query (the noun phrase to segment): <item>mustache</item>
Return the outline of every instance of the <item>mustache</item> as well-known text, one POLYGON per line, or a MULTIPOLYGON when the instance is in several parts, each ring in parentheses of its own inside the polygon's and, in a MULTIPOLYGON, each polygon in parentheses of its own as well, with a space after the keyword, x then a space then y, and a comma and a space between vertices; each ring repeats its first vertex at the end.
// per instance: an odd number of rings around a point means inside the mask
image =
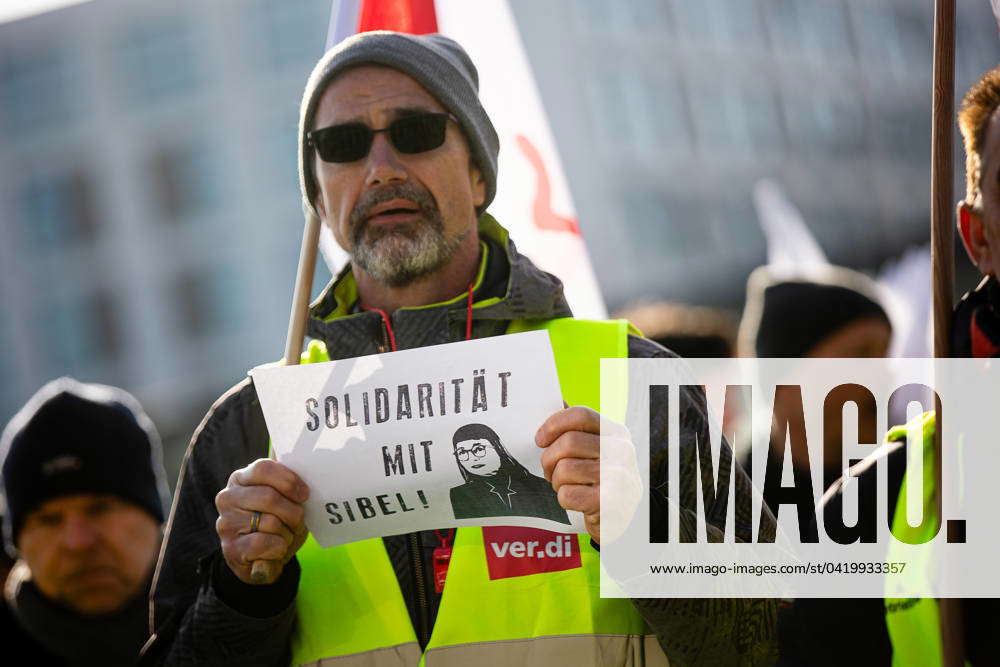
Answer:
POLYGON ((374 190, 366 191, 357 202, 350 216, 350 227, 352 234, 356 237, 361 233, 366 222, 370 215, 371 209, 384 202, 396 199, 404 199, 412 202, 417 205, 423 215, 438 213, 436 202, 429 192, 423 187, 411 182, 406 182, 386 185, 374 190))

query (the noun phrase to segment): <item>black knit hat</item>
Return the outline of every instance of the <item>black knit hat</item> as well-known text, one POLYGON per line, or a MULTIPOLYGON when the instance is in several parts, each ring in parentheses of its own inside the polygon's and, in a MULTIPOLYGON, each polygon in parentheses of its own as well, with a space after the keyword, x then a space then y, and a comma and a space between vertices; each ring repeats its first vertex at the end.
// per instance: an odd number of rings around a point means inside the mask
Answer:
POLYGON ((3 458, 2 472, 5 530, 8 550, 14 553, 18 535, 26 516, 45 501, 61 496, 84 493, 113 494, 136 504, 162 523, 168 506, 168 494, 163 467, 160 440, 151 422, 135 399, 123 390, 103 385, 83 384, 70 378, 61 378, 43 386, 10 421, 0 438, 0 454, 3 458))
POLYGON ((804 356, 823 339, 852 322, 870 318, 881 319, 891 330, 892 325, 879 300, 876 284, 864 275, 848 269, 830 266, 817 269, 808 275, 778 275, 766 266, 755 269, 748 280, 746 305, 739 333, 740 354, 766 358, 795 358, 804 356))

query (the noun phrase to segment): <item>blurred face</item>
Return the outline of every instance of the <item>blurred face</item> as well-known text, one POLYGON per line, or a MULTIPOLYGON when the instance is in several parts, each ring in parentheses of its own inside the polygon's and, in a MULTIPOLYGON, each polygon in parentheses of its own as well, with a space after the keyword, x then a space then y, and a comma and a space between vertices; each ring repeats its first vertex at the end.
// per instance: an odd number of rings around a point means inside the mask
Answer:
MULTIPOLYGON (((330 227, 338 243, 351 254, 354 265, 389 287, 401 287, 445 267, 459 249, 478 253, 475 208, 485 201, 485 184, 477 168, 472 163, 466 141, 457 124, 448 121, 444 144, 426 152, 407 154, 398 152, 384 132, 376 134, 368 155, 351 163, 326 163, 313 154, 318 191, 314 205, 322 221, 330 227)), ((347 123, 360 123, 373 130, 382 129, 399 118, 420 113, 440 113, 446 111, 436 99, 412 78, 396 70, 378 66, 364 66, 345 71, 330 84, 320 98, 314 123, 316 129, 347 123)))
POLYGON ((877 318, 871 318, 853 322, 839 329, 822 340, 810 350, 806 356, 822 358, 880 358, 887 357, 891 340, 891 330, 885 322, 877 318))
MULTIPOLYGON (((891 339, 891 330, 885 322, 877 318, 869 318, 848 324, 821 341, 811 349, 807 356, 812 357, 841 358, 883 358, 888 356, 891 339)), ((824 420, 824 437, 828 440, 839 441, 843 439, 842 420, 824 420)), ((866 422, 858 426, 862 429, 874 429, 876 424, 866 422)), ((838 464, 837 460, 825 460, 826 464, 838 464)))
POLYGON ((160 525, 150 514, 132 503, 111 495, 79 494, 49 500, 27 515, 18 539, 18 549, 31 571, 33 580, 43 594, 83 615, 98 615, 117 611, 144 588, 155 562, 160 538, 160 525))
MULTIPOLYGON (((877 318, 870 318, 853 322, 839 329, 816 344, 805 356, 815 358, 883 358, 888 356, 891 339, 891 330, 885 322, 877 318)), ((785 420, 793 418, 793 393, 785 388, 778 387, 775 393, 775 413, 785 420)), ((843 439, 842 420, 824 420, 824 439, 838 441, 843 439)), ((799 460, 793 450, 792 456, 794 463, 801 466, 808 465, 808 460, 799 460)), ((860 425, 861 429, 874 428, 874 424, 865 423, 860 425)), ((785 434, 774 432, 773 439, 783 438, 785 434)), ((824 462, 830 464, 840 464, 836 459, 829 459, 824 462)))
POLYGON ((461 466, 468 472, 475 475, 491 477, 497 474, 501 468, 502 462, 499 455, 489 441, 484 439, 474 439, 459 442, 455 444, 455 454, 461 466))
POLYGON ((997 276, 1000 265, 1000 179, 1000 124, 997 110, 990 119, 981 152, 980 197, 974 206, 966 202, 960 203, 958 209, 958 226, 967 254, 982 274, 997 276))

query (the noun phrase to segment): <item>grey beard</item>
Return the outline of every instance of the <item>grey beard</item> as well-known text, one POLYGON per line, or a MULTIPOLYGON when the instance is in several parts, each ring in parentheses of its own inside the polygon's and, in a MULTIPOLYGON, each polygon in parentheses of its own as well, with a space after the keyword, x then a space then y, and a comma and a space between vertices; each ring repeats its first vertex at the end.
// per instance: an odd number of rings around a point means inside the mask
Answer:
POLYGON ((469 233, 469 229, 452 239, 446 238, 439 209, 428 192, 411 184, 402 184, 388 187, 374 193, 358 206, 352 216, 353 249, 351 261, 378 282, 393 288, 403 287, 443 267, 452 257, 469 233), (375 205, 398 197, 406 198, 419 204, 421 219, 414 223, 401 224, 387 229, 372 228, 363 223, 369 209, 375 205))
POLYGON ((469 233, 469 228, 453 239, 446 238, 439 221, 434 225, 430 220, 404 230, 393 230, 373 240, 365 237, 355 244, 352 261, 377 281, 393 288, 403 287, 424 276, 434 272, 446 264, 469 233))

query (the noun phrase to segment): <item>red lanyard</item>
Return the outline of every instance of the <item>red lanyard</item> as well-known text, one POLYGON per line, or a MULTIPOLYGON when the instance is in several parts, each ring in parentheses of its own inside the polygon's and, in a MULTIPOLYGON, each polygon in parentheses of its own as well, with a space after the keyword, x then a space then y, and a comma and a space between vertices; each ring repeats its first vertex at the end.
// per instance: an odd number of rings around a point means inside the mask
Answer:
POLYGON ((436 593, 441 594, 443 591, 451 558, 452 550, 451 541, 455 534, 455 529, 447 529, 447 535, 442 535, 441 530, 435 529, 435 533, 441 543, 439 546, 434 549, 432 557, 435 586, 436 593))
MULTIPOLYGON (((454 537, 456 529, 446 529, 446 535, 436 528, 435 533, 441 544, 434 549, 432 556, 435 590, 439 594, 443 593, 452 551, 451 543, 454 537)), ((466 310, 466 323, 465 340, 470 340, 472 333, 473 283, 469 283, 466 310)), ((397 347, 390 319, 384 311, 378 309, 362 307, 363 310, 376 312, 380 314, 387 332, 391 351, 396 351, 397 347)))

